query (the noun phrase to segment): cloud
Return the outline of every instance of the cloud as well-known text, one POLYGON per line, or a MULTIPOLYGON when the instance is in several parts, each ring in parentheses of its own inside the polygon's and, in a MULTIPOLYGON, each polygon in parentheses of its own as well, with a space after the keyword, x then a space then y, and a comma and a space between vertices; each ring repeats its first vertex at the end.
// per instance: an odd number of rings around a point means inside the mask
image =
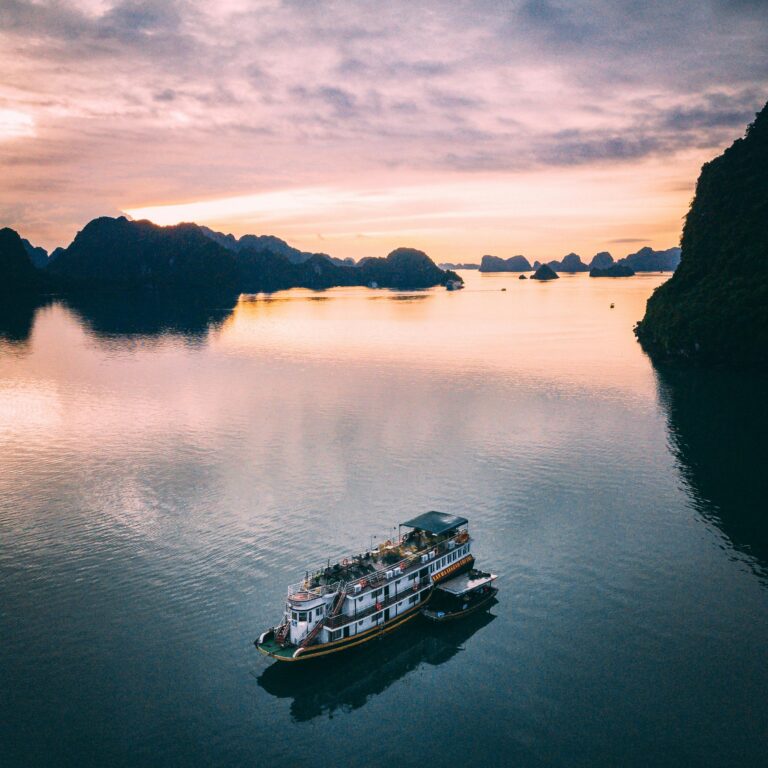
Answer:
MULTIPOLYGON (((37 211, 47 203, 65 239, 90 211, 261 192, 275 187, 341 184, 360 177, 430 177, 615 167, 630 168, 663 157, 673 166, 694 152, 713 151, 738 136, 768 96, 768 29, 764 3, 703 0, 699 3, 615 0, 500 2, 493 0, 354 2, 279 0, 200 2, 189 0, 5 0, 0 6, 0 109, 30 116, 35 133, 1 142, 0 171, 7 180, 0 197, 5 209, 37 211), (21 188, 31 180, 41 184, 35 197, 21 188), (49 191, 36 174, 45 166, 51 182, 49 191)), ((678 181, 690 173, 689 165, 676 167, 678 181)))

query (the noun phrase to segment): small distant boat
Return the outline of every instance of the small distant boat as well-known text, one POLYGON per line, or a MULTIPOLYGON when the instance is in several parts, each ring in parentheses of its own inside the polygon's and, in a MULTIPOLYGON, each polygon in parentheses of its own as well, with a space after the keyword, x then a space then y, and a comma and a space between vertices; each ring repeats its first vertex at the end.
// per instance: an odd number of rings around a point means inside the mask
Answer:
POLYGON ((611 303, 610 306, 610 308, 614 308, 614 303, 611 303))
POLYGON ((493 586, 493 582, 497 579, 497 575, 473 569, 468 572, 446 581, 436 587, 428 605, 421 609, 421 613, 426 619, 436 622, 444 622, 464 617, 489 606, 495 599, 499 589, 493 586))
POLYGON ((446 284, 446 290, 451 291, 460 290, 464 288, 464 283, 460 280, 449 280, 446 284))

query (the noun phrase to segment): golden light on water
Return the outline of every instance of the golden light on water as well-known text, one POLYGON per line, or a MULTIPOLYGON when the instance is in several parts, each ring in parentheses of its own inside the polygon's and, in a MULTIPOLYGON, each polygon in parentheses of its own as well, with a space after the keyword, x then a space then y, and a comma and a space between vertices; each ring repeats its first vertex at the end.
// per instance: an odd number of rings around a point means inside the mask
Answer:
POLYGON ((553 285, 519 280, 517 274, 481 274, 475 271, 463 271, 467 287, 456 295, 439 288, 423 291, 401 292, 363 288, 336 288, 321 293, 298 289, 271 295, 242 296, 233 313, 211 337, 211 344, 224 353, 239 356, 264 355, 266 359, 352 365, 380 365, 384 372, 391 369, 424 369, 482 377, 489 375, 533 379, 546 386, 569 387, 594 386, 596 376, 602 388, 630 391, 646 385, 647 361, 629 329, 643 313, 646 300, 655 287, 668 279, 668 274, 642 274, 626 280, 594 280, 586 274, 564 275, 553 285))

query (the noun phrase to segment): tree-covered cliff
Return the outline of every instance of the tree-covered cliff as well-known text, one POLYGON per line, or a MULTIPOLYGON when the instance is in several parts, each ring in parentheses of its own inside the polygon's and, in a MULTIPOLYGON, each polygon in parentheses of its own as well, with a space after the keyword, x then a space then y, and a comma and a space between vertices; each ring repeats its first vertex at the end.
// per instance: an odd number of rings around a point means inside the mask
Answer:
POLYGON ((680 359, 712 366, 768 368, 768 103, 748 128, 744 138, 738 140, 720 156, 703 166, 683 231, 681 262, 672 278, 654 292, 648 302, 645 316, 635 329, 638 338, 648 352, 658 358, 680 359))

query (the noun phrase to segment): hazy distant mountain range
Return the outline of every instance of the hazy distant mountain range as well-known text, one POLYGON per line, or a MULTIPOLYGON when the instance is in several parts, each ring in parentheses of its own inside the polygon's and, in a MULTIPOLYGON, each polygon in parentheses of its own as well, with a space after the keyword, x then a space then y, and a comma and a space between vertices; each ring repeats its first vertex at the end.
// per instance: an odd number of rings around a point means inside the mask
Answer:
MULTIPOLYGON (((585 264, 577 253, 568 253, 561 261, 553 260, 545 263, 552 271, 559 273, 571 273, 590 272, 594 270, 605 270, 616 264, 631 269, 630 273, 626 269, 616 270, 615 274, 630 274, 646 271, 674 271, 680 262, 680 248, 675 247, 666 250, 656 251, 649 247, 645 247, 634 253, 630 254, 616 262, 611 254, 605 251, 595 254, 589 264, 585 264)), ((531 264, 525 256, 518 255, 505 259, 490 255, 484 255, 479 268, 481 272, 523 272, 536 270, 542 265, 538 260, 531 264)))
POLYGON ((294 287, 318 289, 340 286, 371 285, 390 288, 425 288, 461 279, 453 272, 441 270, 424 252, 408 248, 398 248, 385 258, 366 258, 356 264, 351 260, 337 260, 327 255, 301 252, 276 237, 247 235, 238 239, 191 223, 160 227, 148 221, 132 221, 125 218, 100 217, 88 223, 67 248, 59 248, 47 259, 44 249, 36 248, 10 228, 0 230, 0 292, 7 296, 26 292, 116 289, 168 289, 197 293, 214 293, 233 296, 243 292, 273 291, 294 287))
POLYGON ((233 252, 241 252, 245 250, 266 251, 285 256, 291 263, 300 264, 315 256, 323 257, 340 266, 351 266, 355 265, 355 260, 350 258, 344 259, 339 259, 324 253, 305 252, 291 246, 283 240, 275 236, 246 234, 238 238, 231 234, 225 234, 212 230, 205 226, 200 225, 200 230, 211 239, 233 252))
POLYGON ((476 263, 462 263, 442 262, 437 265, 443 269, 457 270, 458 269, 475 270, 479 269, 480 265, 476 263))

